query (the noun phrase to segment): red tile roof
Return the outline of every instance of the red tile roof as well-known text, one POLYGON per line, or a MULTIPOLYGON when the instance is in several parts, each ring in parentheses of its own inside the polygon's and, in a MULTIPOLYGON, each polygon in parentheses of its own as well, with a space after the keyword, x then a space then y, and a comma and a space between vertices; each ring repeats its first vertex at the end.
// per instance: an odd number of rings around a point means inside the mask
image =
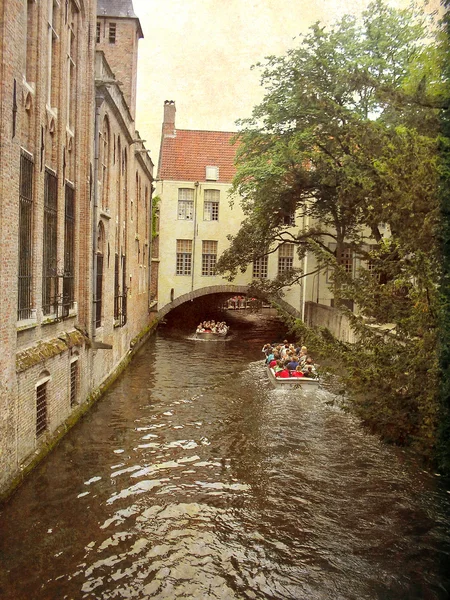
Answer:
POLYGON ((219 174, 218 183, 230 183, 236 172, 234 161, 237 145, 232 146, 231 141, 235 133, 229 132, 190 130, 175 129, 175 136, 164 136, 161 143, 159 170, 158 178, 164 180, 189 181, 206 181, 206 166, 215 166, 219 168, 219 174))

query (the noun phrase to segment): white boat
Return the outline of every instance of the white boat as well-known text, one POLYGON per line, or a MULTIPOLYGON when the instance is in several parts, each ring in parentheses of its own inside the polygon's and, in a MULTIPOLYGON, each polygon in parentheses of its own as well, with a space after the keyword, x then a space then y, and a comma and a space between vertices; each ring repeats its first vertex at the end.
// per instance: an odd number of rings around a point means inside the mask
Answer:
POLYGON ((228 333, 228 329, 227 331, 219 333, 209 331, 207 332, 196 332, 195 335, 196 338, 199 339, 209 340, 212 341, 225 338, 228 333))
POLYGON ((290 377, 288 378, 276 377, 273 369, 267 366, 267 370, 269 378, 274 384, 282 386, 297 385, 304 387, 315 387, 319 386, 320 382, 318 378, 304 377, 290 377))

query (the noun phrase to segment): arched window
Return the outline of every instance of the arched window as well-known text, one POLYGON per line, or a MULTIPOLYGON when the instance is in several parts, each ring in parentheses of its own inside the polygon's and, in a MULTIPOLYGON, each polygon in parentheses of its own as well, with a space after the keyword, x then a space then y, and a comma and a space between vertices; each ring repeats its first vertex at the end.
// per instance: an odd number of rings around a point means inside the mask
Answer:
POLYGON ((109 179, 110 157, 110 129, 108 117, 105 115, 103 122, 101 142, 101 162, 100 166, 101 172, 101 180, 102 192, 101 196, 102 200, 101 204, 103 209, 108 209, 109 205, 109 179))
POLYGON ((99 221, 98 230, 97 246, 96 265, 97 270, 96 277, 96 328, 100 327, 102 323, 102 309, 103 287, 103 268, 105 248, 105 232, 103 223, 99 221))

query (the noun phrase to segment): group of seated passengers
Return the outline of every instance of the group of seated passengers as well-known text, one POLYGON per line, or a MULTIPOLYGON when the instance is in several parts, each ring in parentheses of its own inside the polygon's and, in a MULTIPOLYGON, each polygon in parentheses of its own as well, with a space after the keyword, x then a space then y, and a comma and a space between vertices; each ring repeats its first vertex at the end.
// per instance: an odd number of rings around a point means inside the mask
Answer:
POLYGON ((228 331, 228 327, 225 321, 216 323, 214 320, 206 321, 200 322, 196 329, 196 333, 218 333, 223 334, 228 331))
POLYGON ((298 346, 296 347, 285 340, 282 344, 271 345, 266 343, 262 350, 266 356, 265 362, 274 372, 276 377, 286 378, 291 377, 308 377, 313 378, 317 377, 317 372, 312 357, 308 355, 306 346, 298 346))

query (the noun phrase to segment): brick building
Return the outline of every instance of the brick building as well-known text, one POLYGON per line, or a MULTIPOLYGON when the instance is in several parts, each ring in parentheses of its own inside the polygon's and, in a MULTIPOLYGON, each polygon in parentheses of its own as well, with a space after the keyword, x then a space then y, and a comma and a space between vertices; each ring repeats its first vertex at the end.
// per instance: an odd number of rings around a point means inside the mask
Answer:
POLYGON ((121 369, 152 323, 151 305, 156 294, 155 282, 151 281, 152 247, 152 163, 134 125, 137 47, 143 32, 129 0, 69 0, 3 0, 0 10, 0 422, 0 495, 10 489, 99 394, 101 387, 121 369))

